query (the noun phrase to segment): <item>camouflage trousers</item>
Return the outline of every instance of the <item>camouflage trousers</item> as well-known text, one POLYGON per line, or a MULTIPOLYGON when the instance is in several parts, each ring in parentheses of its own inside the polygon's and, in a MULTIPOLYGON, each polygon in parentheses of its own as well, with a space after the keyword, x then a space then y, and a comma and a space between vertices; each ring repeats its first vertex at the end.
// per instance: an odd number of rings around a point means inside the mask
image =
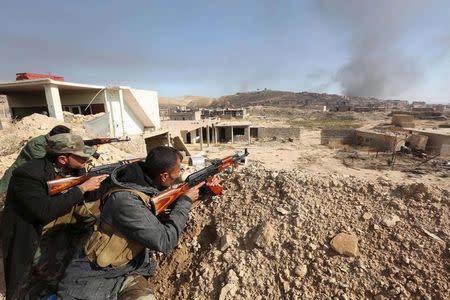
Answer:
POLYGON ((118 296, 118 300, 156 300, 156 299, 151 290, 148 281, 143 276, 137 275, 128 276, 123 283, 118 296))
POLYGON ((56 293, 58 283, 63 276, 66 268, 73 256, 76 248, 86 235, 75 235, 67 231, 62 231, 56 232, 49 236, 42 239, 40 245, 35 254, 33 264, 27 279, 21 286, 18 291, 18 299, 39 299, 56 293))

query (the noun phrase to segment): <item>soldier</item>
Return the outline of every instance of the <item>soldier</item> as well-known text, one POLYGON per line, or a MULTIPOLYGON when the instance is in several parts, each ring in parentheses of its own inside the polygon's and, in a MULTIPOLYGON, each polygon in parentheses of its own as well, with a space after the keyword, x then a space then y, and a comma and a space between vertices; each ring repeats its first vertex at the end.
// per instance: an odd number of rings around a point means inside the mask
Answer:
POLYGON ((147 250, 167 252, 172 250, 177 244, 179 238, 184 229, 193 201, 197 200, 202 183, 190 189, 173 203, 169 214, 162 219, 157 218, 152 212, 149 201, 151 197, 168 188, 180 177, 182 156, 179 151, 171 147, 160 146, 150 150, 145 162, 126 165, 115 170, 111 175, 111 180, 115 187, 106 194, 101 212, 99 229, 92 234, 85 245, 84 249, 80 249, 67 268, 63 279, 58 285, 58 296, 67 299, 155 299, 149 286, 147 279, 154 271, 156 263, 150 259, 147 250))
POLYGON ((28 141, 19 154, 15 161, 5 172, 3 176, 0 180, 0 196, 6 193, 13 171, 18 167, 30 160, 44 157, 46 154, 46 146, 48 138, 56 134, 65 133, 69 133, 70 129, 63 125, 58 125, 53 128, 48 134, 38 136, 28 141))
POLYGON ((61 264, 55 272, 47 266, 57 263, 61 255, 51 256, 47 252, 59 246, 52 239, 42 236, 43 227, 53 220, 70 212, 74 206, 83 202, 91 194, 93 199, 99 198, 94 193, 87 193, 98 189, 107 175, 93 177, 81 184, 68 190, 67 192, 53 196, 47 194, 46 182, 57 177, 73 176, 78 170, 83 170, 94 151, 92 148, 85 146, 81 137, 73 134, 65 133, 54 135, 48 138, 48 143, 47 155, 43 158, 31 160, 16 169, 12 175, 7 194, 1 228, 6 289, 6 299, 22 298, 31 299, 37 299, 48 292, 53 292, 56 288, 57 272, 63 271, 61 264), (47 282, 46 276, 50 276, 52 282, 47 282))

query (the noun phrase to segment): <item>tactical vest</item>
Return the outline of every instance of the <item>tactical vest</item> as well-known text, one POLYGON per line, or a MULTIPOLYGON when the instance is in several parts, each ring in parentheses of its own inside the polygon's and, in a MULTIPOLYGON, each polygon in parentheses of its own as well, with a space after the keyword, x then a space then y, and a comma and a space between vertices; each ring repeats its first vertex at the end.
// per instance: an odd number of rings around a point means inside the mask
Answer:
MULTIPOLYGON (((128 263, 144 250, 144 246, 137 242, 128 239, 121 234, 109 224, 101 222, 97 229, 92 233, 85 245, 84 250, 87 257, 90 261, 101 267, 105 267, 109 266, 116 267, 124 266, 128 263)), ((105 202, 111 194, 121 191, 127 191, 136 195, 147 207, 151 208, 150 197, 144 193, 134 189, 114 188, 109 191, 103 198, 105 202)))

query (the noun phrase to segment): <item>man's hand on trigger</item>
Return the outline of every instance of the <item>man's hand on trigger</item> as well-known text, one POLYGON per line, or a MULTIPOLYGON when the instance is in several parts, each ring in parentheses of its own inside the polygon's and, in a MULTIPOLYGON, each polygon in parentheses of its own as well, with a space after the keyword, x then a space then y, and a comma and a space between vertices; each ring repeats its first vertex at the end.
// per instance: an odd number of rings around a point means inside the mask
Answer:
POLYGON ((202 182, 200 183, 188 190, 185 194, 185 195, 189 197, 192 201, 193 202, 197 201, 199 198, 199 190, 205 183, 206 182, 202 182))
POLYGON ((97 190, 100 186, 102 181, 108 177, 110 175, 105 174, 103 175, 101 175, 89 178, 88 180, 78 186, 82 189, 83 192, 87 192, 97 190))

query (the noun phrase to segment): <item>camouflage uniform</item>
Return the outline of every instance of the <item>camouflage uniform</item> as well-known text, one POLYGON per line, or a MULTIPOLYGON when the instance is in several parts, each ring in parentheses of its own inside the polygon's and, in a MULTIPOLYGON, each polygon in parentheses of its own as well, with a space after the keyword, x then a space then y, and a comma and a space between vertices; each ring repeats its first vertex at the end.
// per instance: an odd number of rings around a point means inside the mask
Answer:
POLYGON ((40 135, 28 141, 24 147, 19 154, 15 161, 5 172, 3 176, 0 180, 0 195, 6 193, 13 171, 18 167, 22 165, 31 159, 42 158, 44 157, 46 153, 45 146, 47 142, 48 135, 40 135))

